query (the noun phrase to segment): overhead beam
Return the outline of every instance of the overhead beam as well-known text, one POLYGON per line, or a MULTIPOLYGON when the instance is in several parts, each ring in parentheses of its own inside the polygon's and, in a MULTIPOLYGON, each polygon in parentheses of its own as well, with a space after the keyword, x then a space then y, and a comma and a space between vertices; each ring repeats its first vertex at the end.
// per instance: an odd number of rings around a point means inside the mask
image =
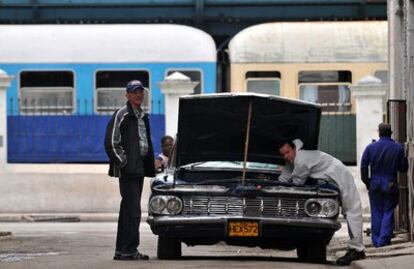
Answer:
POLYGON ((174 23, 192 25, 205 30, 212 34, 234 33, 247 26, 259 23, 273 21, 337 20, 352 20, 387 19, 386 0, 253 0, 249 1, 243 0, 182 0, 122 1, 104 0, 98 1, 86 0, 82 1, 78 0, 63 1, 49 0, 2 0, 0 4, 0 23, 132 23, 174 23))

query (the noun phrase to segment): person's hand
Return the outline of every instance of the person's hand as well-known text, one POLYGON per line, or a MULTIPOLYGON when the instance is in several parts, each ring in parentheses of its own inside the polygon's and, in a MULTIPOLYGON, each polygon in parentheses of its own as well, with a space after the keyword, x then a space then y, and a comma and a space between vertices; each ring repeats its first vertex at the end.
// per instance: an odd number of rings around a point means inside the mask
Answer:
POLYGON ((154 164, 156 172, 159 173, 163 171, 163 168, 161 160, 157 159, 155 159, 154 164))
POLYGON ((125 161, 124 161, 120 163, 120 167, 121 169, 125 168, 128 163, 126 158, 125 161))
POLYGON ((368 191, 369 191, 370 182, 370 178, 368 181, 369 182, 364 182, 368 191))

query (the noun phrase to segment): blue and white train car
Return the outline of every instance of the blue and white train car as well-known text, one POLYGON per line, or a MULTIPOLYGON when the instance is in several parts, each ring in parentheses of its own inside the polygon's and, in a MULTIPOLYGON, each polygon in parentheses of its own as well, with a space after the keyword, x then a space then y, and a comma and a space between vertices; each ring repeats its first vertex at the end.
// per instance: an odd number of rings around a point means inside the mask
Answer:
POLYGON ((145 101, 145 108, 151 114, 154 149, 159 151, 159 141, 165 130, 165 110, 164 97, 158 86, 169 74, 178 71, 198 82, 195 93, 211 93, 216 91, 216 48, 212 37, 203 31, 187 26, 164 24, 160 25, 0 25, 0 68, 15 77, 7 93, 8 129, 8 161, 12 163, 27 162, 105 162, 107 158, 103 150, 103 137, 106 124, 113 111, 125 102, 125 86, 128 81, 139 78, 148 90, 148 97, 145 101))

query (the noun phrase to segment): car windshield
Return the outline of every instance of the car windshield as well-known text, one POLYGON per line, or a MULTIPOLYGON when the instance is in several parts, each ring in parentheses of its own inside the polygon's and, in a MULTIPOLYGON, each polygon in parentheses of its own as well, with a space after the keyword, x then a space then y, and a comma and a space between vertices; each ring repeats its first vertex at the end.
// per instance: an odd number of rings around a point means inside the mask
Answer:
MULTIPOLYGON (((233 170, 242 170, 243 168, 243 162, 239 161, 210 161, 206 162, 200 162, 191 164, 187 166, 193 169, 201 170, 206 169, 214 169, 219 168, 233 170)), ((269 172, 280 173, 283 166, 275 164, 264 163, 254 162, 247 162, 245 167, 249 170, 255 170, 264 171, 264 170, 269 172)))

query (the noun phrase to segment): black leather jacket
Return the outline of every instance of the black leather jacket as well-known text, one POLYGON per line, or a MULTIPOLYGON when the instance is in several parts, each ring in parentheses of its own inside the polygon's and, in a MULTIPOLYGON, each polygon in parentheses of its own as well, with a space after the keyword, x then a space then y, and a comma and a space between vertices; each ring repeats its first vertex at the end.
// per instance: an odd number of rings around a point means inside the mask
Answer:
POLYGON ((148 113, 143 118, 146 128, 148 143, 148 151, 146 156, 141 156, 140 151, 137 119, 129 102, 127 102, 126 105, 118 109, 113 115, 106 128, 105 143, 105 149, 110 161, 110 166, 108 174, 113 177, 128 178, 145 177, 151 177, 155 176, 154 159, 153 146, 152 146, 148 113))

